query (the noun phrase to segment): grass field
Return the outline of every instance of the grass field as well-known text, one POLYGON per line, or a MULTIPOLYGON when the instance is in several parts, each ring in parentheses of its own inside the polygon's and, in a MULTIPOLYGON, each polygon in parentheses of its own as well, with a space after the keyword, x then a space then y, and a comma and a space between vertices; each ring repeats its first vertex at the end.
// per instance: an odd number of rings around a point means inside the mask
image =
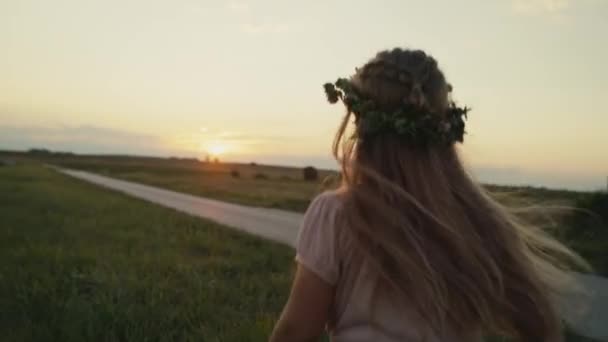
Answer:
MULTIPOLYGON (((336 172, 319 170, 319 181, 303 181, 302 168, 296 168, 251 164, 215 163, 205 163, 193 160, 158 158, 70 156, 35 156, 34 159, 70 168, 90 171, 118 178, 147 184, 246 205, 276 208, 303 212, 308 206, 310 199, 323 188, 323 181, 336 172), (233 172, 238 173, 238 177, 233 176, 233 172)), ((13 155, 19 159, 33 159, 26 155, 13 155)))
MULTIPOLYGON (((120 156, 89 156, 56 154, 38 155, 5 152, 0 155, 19 160, 35 160, 74 169, 85 170, 121 179, 128 180, 193 194, 251 206, 269 207, 303 212, 313 197, 327 187, 336 184, 337 175, 335 171, 319 170, 319 179, 315 181, 303 181, 302 168, 249 164, 223 163, 210 163, 189 159, 120 156), (238 177, 232 175, 236 170, 238 177)), ((552 190, 537 188, 530 188, 495 186, 489 185, 489 189, 503 200, 523 204, 546 204, 571 205, 574 201, 585 193, 561 190, 552 190)))
POLYGON ((269 242, 225 228, 207 221, 136 200, 71 179, 40 166, 20 165, 0 169, 0 341, 262 341, 266 339, 287 295, 292 269, 292 251, 287 247, 269 242))
MULTIPOLYGON (((303 210, 312 196, 323 188, 322 181, 308 182, 301 180, 301 169, 242 164, 200 163, 195 161, 152 158, 90 157, 33 158, 21 155, 11 155, 18 163, 14 166, 0 167, 0 334, 2 341, 265 341, 286 297, 291 276, 293 252, 287 247, 249 236, 201 219, 143 202, 66 177, 40 165, 47 162, 216 198, 247 204, 303 210), (235 169, 239 171, 238 179, 229 174, 235 169), (265 180, 255 176, 260 173, 266 175, 265 180)), ((569 204, 587 193, 498 187, 490 190, 527 203, 547 202, 569 204)), ((608 273, 606 253, 608 241, 592 237, 565 241, 590 260, 602 274, 608 273)), ((570 335, 568 341, 591 341, 570 335)))
MULTIPOLYGON (((0 152, 0 157, 23 162, 42 162, 76 169, 85 170, 113 177, 161 187, 181 192, 189 193, 246 205, 276 208, 303 212, 315 195, 332 184, 326 180, 337 179, 335 171, 319 170, 319 179, 315 181, 304 181, 302 168, 247 164, 202 162, 192 159, 142 157, 124 156, 87 156, 57 153, 28 153, 0 152), (238 177, 233 177, 232 172, 238 173, 238 177)), ((573 207, 578 200, 590 196, 590 193, 527 187, 511 187, 487 185, 491 193, 502 203, 517 206, 555 206, 573 207)), ((562 219, 565 212, 551 212, 551 219, 555 218, 557 226, 556 235, 590 261, 599 273, 608 275, 608 238, 596 239, 588 237, 576 238, 576 234, 570 234, 566 240, 561 234, 572 227, 564 226, 562 219)), ((538 219, 537 211, 532 219, 538 219)), ((548 223, 544 218, 541 223, 548 223)))

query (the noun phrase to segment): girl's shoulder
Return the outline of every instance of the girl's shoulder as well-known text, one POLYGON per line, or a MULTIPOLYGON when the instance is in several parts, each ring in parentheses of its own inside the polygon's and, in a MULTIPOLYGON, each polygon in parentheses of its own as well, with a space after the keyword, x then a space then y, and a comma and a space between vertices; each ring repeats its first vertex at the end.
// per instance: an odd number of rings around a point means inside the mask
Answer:
POLYGON ((339 189, 337 190, 325 191, 314 198, 308 208, 303 218, 299 234, 299 238, 300 242, 305 241, 312 241, 323 240, 330 243, 333 243, 342 230, 343 222, 342 212, 344 193, 339 189))
POLYGON ((327 214, 331 214, 335 215, 342 207, 344 192, 340 188, 335 190, 331 190, 325 191, 315 197, 311 202, 306 212, 306 216, 311 215, 327 214))
POLYGON ((339 224, 337 219, 342 203, 342 193, 338 190, 322 192, 313 199, 304 216, 297 239, 296 248, 297 255, 296 260, 330 284, 334 284, 338 281, 339 271, 340 250, 337 237, 339 224))

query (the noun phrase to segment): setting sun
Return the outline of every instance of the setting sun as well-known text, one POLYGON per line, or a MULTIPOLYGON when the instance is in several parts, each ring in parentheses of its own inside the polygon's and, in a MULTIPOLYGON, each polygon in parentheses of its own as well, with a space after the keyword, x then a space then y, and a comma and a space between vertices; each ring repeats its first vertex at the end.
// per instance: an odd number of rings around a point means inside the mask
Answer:
POLYGON ((219 156, 225 153, 227 149, 226 145, 219 142, 212 142, 214 143, 210 143, 207 147, 207 152, 213 156, 219 156))

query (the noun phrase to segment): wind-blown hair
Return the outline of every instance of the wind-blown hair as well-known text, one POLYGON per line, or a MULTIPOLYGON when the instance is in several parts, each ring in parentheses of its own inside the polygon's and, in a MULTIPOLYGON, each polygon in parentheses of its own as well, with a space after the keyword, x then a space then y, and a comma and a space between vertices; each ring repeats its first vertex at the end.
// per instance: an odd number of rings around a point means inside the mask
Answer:
MULTIPOLYGON (((525 224, 498 203, 468 175, 459 158, 455 145, 412 145, 397 135, 389 133, 363 139, 358 133, 359 114, 347 111, 334 140, 333 153, 342 165, 344 200, 342 213, 355 243, 355 249, 376 277, 377 293, 390 293, 404 299, 420 318, 435 332, 451 331, 465 336, 474 330, 510 335, 522 341, 561 341, 561 323, 551 297, 568 277, 565 270, 569 264, 586 265, 582 259, 537 227, 525 224), (354 117, 354 127, 351 133, 349 124, 354 117)), ((380 52, 349 79, 358 92, 389 112, 407 104, 441 116, 451 102, 450 94, 452 90, 434 58, 419 50, 394 49, 380 52), (394 73, 406 75, 395 82, 394 73)))

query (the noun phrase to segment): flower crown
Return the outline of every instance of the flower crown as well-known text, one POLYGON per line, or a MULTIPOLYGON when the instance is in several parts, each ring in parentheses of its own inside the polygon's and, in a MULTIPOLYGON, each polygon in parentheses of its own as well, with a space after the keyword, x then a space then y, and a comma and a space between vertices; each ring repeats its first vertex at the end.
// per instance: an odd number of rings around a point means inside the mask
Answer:
POLYGON ((328 100, 332 105, 341 100, 349 111, 358 115, 358 132, 360 136, 366 138, 388 133, 396 134, 406 142, 413 145, 450 145, 456 142, 463 142, 465 131, 465 120, 470 109, 466 107, 462 108, 456 106, 454 102, 450 103, 443 115, 429 112, 411 105, 405 105, 391 113, 380 110, 374 101, 360 95, 348 79, 340 78, 334 83, 325 83, 324 88, 328 100))

